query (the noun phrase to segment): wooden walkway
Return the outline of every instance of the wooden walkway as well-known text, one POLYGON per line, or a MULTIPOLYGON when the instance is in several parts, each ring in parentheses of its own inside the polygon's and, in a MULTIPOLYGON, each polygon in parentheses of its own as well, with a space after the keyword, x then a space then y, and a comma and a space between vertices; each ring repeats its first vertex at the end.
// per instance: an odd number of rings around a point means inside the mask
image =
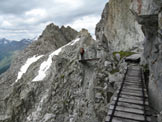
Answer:
POLYGON ((121 82, 121 87, 119 88, 117 92, 114 96, 112 101, 110 104, 107 116, 105 121, 108 122, 150 122, 151 120, 149 111, 149 107, 147 91, 145 85, 145 83, 142 69, 137 65, 131 66, 130 65, 126 72, 122 83, 121 82))
POLYGON ((97 61, 101 58, 95 58, 91 59, 87 59, 79 60, 79 62, 84 63, 90 61, 97 61))

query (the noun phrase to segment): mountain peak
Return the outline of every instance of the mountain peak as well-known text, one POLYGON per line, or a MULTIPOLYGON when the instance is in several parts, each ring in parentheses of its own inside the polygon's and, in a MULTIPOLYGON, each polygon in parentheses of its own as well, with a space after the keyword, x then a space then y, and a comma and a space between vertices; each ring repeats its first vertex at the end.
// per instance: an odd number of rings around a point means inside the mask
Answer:
POLYGON ((0 44, 8 44, 10 41, 4 38, 0 39, 0 44))
POLYGON ((87 29, 84 29, 84 28, 78 33, 81 35, 89 35, 90 34, 87 29))
POLYGON ((78 33, 78 32, 70 27, 62 27, 64 26, 60 27, 58 26, 53 23, 52 23, 48 25, 47 26, 45 29, 36 41, 33 41, 32 45, 28 46, 30 47, 24 50, 26 51, 23 51, 27 54, 25 55, 30 55, 32 56, 36 54, 45 54, 51 52, 53 50, 55 50, 68 43, 77 37, 78 33))

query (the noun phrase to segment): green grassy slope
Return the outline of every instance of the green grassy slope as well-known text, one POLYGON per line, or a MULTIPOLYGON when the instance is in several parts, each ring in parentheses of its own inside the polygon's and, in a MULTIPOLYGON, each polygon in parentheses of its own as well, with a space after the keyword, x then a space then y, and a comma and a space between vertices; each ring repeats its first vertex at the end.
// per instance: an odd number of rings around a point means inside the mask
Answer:
POLYGON ((1 57, 0 64, 0 74, 1 74, 7 70, 9 68, 14 55, 14 52, 11 53, 11 52, 8 53, 4 55, 3 53, 3 57, 1 54, 2 59, 1 57))

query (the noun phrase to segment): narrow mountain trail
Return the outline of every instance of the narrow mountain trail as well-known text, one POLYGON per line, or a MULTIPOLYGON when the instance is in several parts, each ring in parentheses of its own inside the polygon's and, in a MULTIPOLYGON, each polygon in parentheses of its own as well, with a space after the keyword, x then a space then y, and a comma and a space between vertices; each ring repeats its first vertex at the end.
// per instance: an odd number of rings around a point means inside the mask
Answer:
POLYGON ((112 99, 112 100, 109 107, 108 114, 106 118, 106 122, 150 122, 151 120, 149 111, 149 107, 147 90, 145 86, 145 82, 143 72, 139 65, 130 65, 127 70, 124 77, 122 84, 121 82, 121 86, 117 91, 117 92, 112 99))

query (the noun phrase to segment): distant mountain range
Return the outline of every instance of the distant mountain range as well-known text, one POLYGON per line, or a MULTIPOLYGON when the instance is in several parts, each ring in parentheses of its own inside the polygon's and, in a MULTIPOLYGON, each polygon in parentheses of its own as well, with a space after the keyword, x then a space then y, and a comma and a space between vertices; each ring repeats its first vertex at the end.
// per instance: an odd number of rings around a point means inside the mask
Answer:
POLYGON ((16 51, 22 50, 29 45, 32 41, 33 40, 27 39, 23 39, 19 41, 11 40, 13 41, 9 40, 8 40, 4 38, 3 38, 1 39, 0 40, 0 74, 4 73, 10 66, 11 62, 16 51))

